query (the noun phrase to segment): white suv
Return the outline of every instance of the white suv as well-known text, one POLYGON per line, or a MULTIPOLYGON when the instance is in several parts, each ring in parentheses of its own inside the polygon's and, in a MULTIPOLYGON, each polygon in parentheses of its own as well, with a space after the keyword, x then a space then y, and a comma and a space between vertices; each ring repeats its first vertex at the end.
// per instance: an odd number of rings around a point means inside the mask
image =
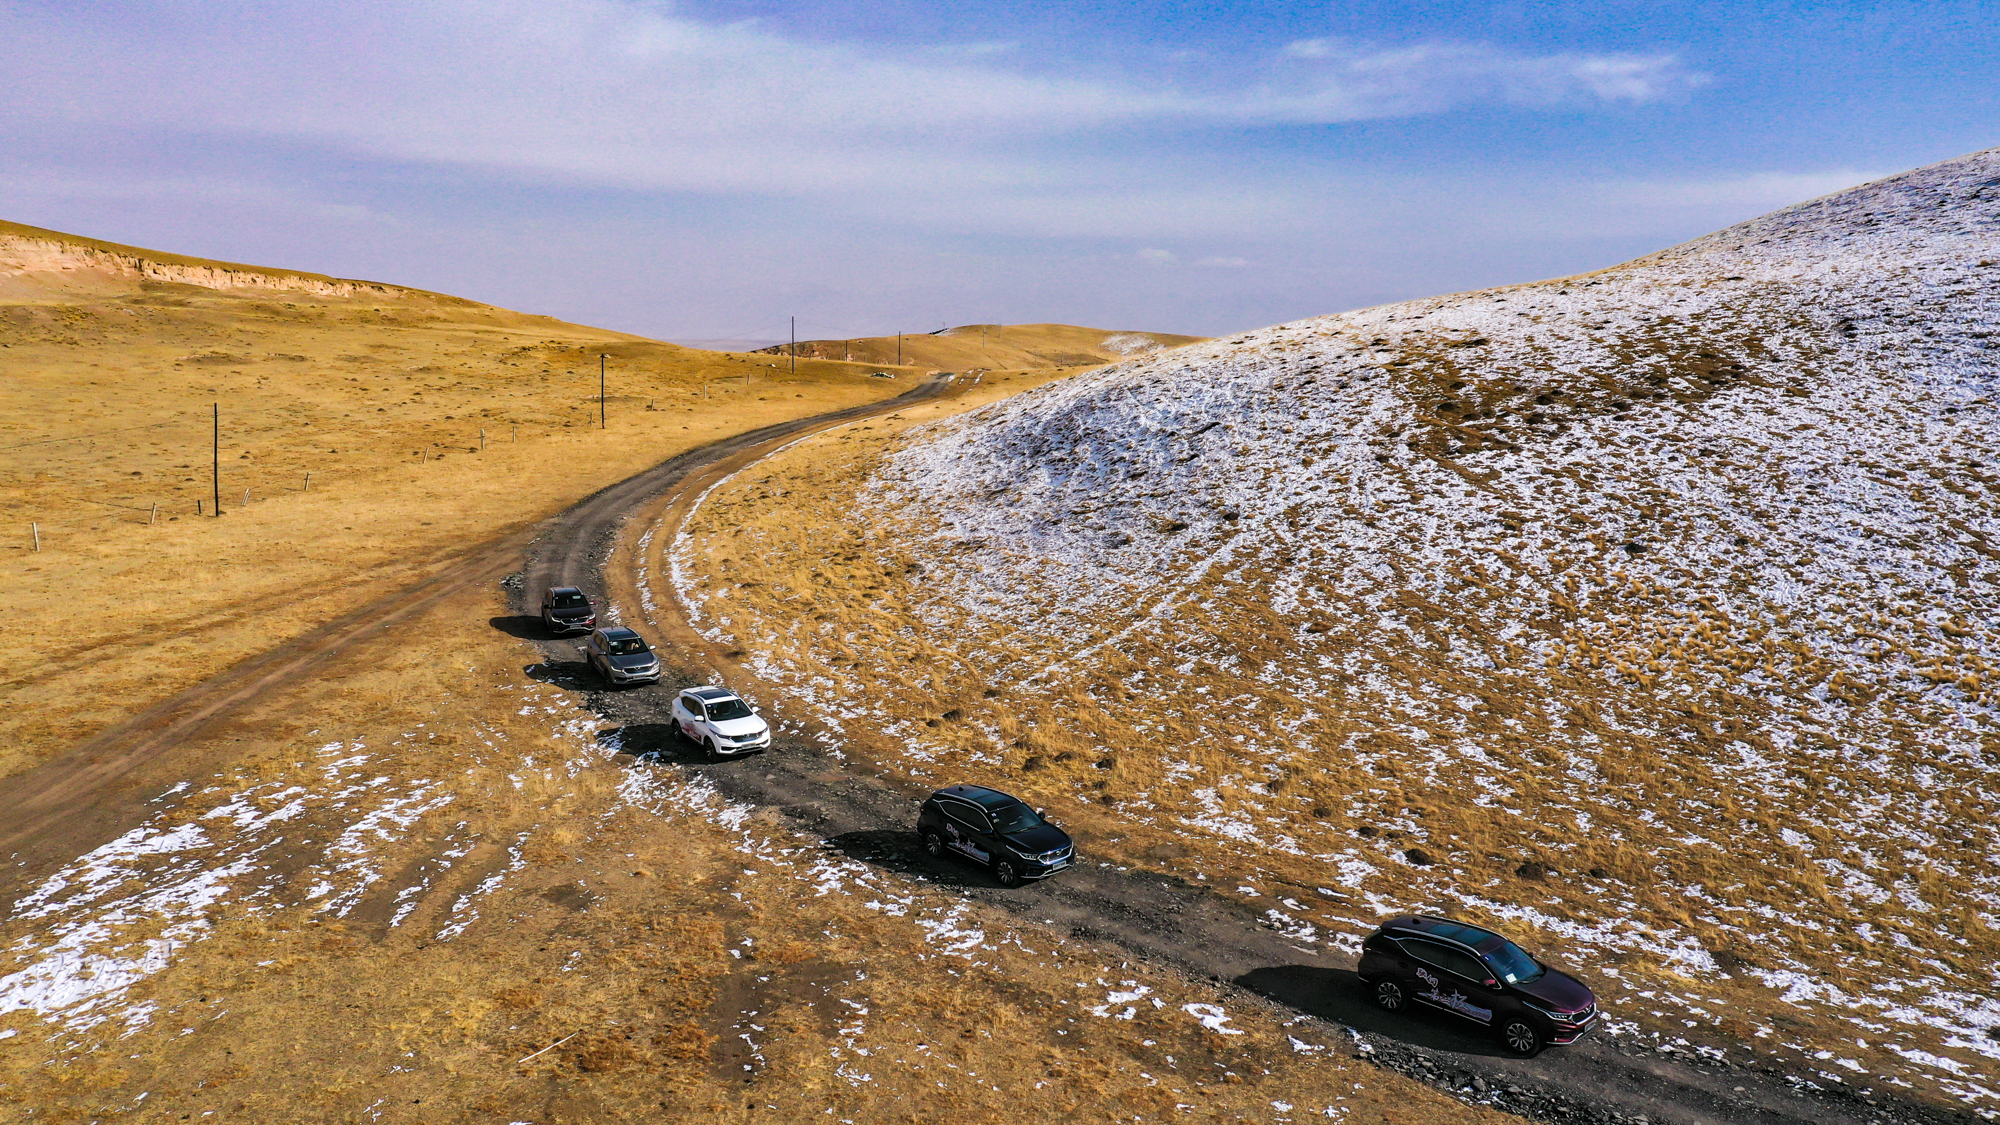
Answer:
POLYGON ((738 696, 724 688, 708 686, 690 689, 678 694, 672 708, 673 725, 681 735, 702 746, 710 759, 767 749, 770 744, 770 727, 751 706, 738 696))

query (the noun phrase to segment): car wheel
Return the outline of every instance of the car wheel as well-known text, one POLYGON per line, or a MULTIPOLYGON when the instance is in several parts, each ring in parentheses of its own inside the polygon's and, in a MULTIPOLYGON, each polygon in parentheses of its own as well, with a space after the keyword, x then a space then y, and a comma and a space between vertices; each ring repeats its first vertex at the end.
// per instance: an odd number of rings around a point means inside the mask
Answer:
POLYGON ((721 754, 712 738, 704 738, 702 743, 705 759, 710 762, 715 762, 719 760, 721 754))
POLYGON ((1407 1003, 1403 988, 1397 981, 1385 979, 1375 983, 1373 987, 1373 999, 1378 1007, 1388 1012, 1400 1012, 1407 1003))
POLYGON ((945 853, 945 843, 941 835, 932 829, 925 829, 920 834, 920 841, 924 851, 933 858, 943 858, 945 853))
POLYGON ((1006 859, 999 859, 994 862, 992 870, 997 881, 1004 887, 1014 887, 1019 885, 1021 881, 1019 870, 1013 862, 1006 859))
POLYGON ((1500 1029, 1500 1042, 1509 1053, 1522 1057, 1533 1057, 1543 1048, 1543 1038, 1538 1028, 1524 1017, 1515 1016, 1503 1019, 1500 1029))

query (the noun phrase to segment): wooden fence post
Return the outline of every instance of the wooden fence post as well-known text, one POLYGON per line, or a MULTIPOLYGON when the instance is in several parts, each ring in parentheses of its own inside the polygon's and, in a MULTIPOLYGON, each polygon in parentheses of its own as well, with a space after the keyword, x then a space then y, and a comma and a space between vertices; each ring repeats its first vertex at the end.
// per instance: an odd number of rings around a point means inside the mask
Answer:
POLYGON ((155 523, 157 516, 158 505, 156 501, 151 506, 151 511, 149 515, 148 526, 155 523))
POLYGON ((40 549, 39 529, 38 522, 31 521, 31 531, 33 535, 34 543, 34 551, 39 553, 40 549))

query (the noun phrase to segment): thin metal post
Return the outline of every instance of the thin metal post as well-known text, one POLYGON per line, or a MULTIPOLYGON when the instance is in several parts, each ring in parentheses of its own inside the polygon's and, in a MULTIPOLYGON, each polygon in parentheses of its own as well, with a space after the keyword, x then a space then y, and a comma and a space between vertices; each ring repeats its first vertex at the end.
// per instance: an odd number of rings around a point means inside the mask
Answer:
POLYGON ((250 489, 246 488, 244 492, 243 499, 240 507, 246 507, 250 496, 250 489))
MULTIPOLYGON (((796 337, 796 317, 789 317, 791 327, 790 332, 791 337, 790 358, 790 374, 796 375, 797 342, 796 337)), ((748 381, 746 376, 746 386, 748 381)))
POLYGON ((157 516, 158 505, 156 501, 151 506, 151 511, 149 515, 148 526, 155 523, 157 516))
POLYGON ((303 491, 309 491, 310 485, 311 473, 307 472, 305 475, 304 487, 303 491))
POLYGON ((219 401, 212 404, 212 482, 214 515, 218 517, 222 512, 220 505, 219 478, 219 401))
POLYGON ((605 374, 606 354, 600 353, 600 429, 606 428, 605 393, 605 374))
POLYGON ((38 522, 31 522, 31 530, 33 537, 34 545, 33 550, 38 553, 41 549, 40 547, 39 528, 38 522))

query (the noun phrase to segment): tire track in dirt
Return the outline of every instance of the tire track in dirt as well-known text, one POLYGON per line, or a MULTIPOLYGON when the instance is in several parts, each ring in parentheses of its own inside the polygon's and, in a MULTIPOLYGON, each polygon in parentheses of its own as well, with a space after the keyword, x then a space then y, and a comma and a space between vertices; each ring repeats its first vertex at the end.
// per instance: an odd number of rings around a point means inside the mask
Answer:
POLYGON ((555 567, 564 567, 609 543, 624 516, 691 474, 736 461, 758 449, 767 451, 807 433, 951 393, 952 380, 932 377, 898 397, 761 428, 680 453, 643 472, 601 490, 537 525, 514 530, 444 560, 434 573, 186 689, 0 785, 0 901, 10 905, 48 873, 118 836, 146 819, 148 801, 167 785, 198 770, 174 753, 213 724, 255 700, 312 675, 331 660, 471 587, 500 581, 521 569, 524 552, 532 559, 529 588, 555 567))
MULTIPOLYGON (((1384 1066, 1472 1100, 1544 1121, 1601 1125, 1641 1121, 1664 1125, 1943 1125, 1977 1118, 1932 1104, 1804 1084, 1742 1046, 1743 1060, 1714 1060, 1600 1034, 1527 1060, 1506 1056, 1489 1039, 1445 1018, 1390 1017, 1371 1006, 1346 954, 1289 940, 1235 900, 1173 876, 1088 862, 1088 840, 1079 842, 1085 865, 1039 885, 1006 892, 969 866, 934 862, 917 848, 911 830, 918 804, 932 785, 865 771, 824 748, 833 741, 779 732, 769 754, 710 764, 670 726, 669 707, 680 687, 718 677, 742 689, 756 685, 770 715, 813 734, 813 718, 693 629, 671 591, 647 604, 640 592, 643 573, 656 590, 666 585, 666 558, 691 511, 712 488, 788 443, 772 442, 692 470, 640 508, 574 531, 551 552, 537 552, 527 572, 536 578, 516 595, 518 611, 546 584, 575 584, 598 589, 629 624, 643 619, 678 675, 658 685, 616 692, 587 691, 592 708, 602 719, 622 724, 619 741, 636 758, 670 763, 709 777, 729 800, 776 808, 847 856, 958 892, 984 906, 1123 948, 1137 957, 1195 976, 1233 984, 1261 1001, 1349 1028, 1357 1051, 1384 1066)), ((565 669, 573 687, 587 682, 569 642, 540 642, 551 670, 565 669)))

